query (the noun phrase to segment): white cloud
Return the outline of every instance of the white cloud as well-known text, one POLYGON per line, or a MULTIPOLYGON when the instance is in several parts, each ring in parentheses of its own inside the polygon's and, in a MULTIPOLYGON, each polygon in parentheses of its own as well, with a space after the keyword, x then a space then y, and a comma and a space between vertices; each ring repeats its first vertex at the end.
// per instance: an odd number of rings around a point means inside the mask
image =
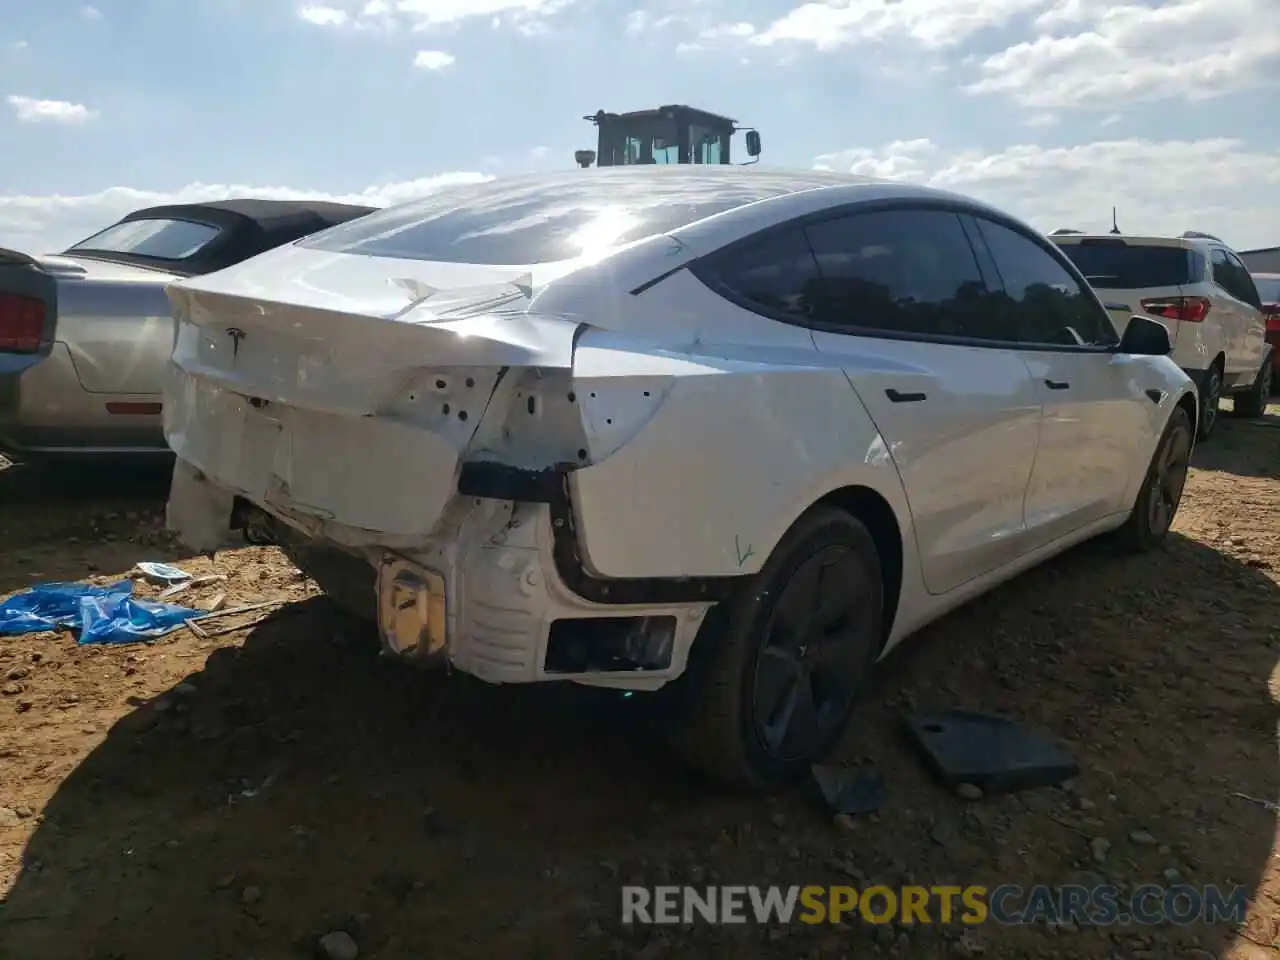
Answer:
POLYGON ((421 69, 429 71, 437 71, 447 68, 456 62, 456 58, 448 52, 436 50, 419 50, 415 56, 413 62, 415 67, 421 69))
POLYGON ((925 183, 983 199, 1027 220, 1046 232, 1061 227, 1103 231, 1110 228, 1111 206, 1118 207, 1120 227, 1127 232, 1179 233, 1191 229, 1210 232, 1241 248, 1274 245, 1280 214, 1280 155, 1251 148, 1240 139, 1218 138, 1188 141, 1110 140, 1053 148, 1026 143, 989 154, 978 150, 946 152, 927 139, 894 142, 877 149, 855 148, 825 155, 816 160, 816 167, 925 183))
POLYGON ((298 16, 307 23, 319 26, 341 26, 347 23, 350 18, 346 11, 334 7, 324 6, 305 6, 298 9, 298 16))
POLYGON ((8 95, 6 100, 18 120, 25 123, 51 123, 67 125, 79 125, 96 118, 97 113, 82 104, 58 100, 47 100, 17 95, 8 95))
POLYGON ((0 246, 30 252, 45 252, 59 250, 109 225, 133 210, 168 203, 196 202, 242 197, 306 200, 326 200, 381 206, 401 203, 451 185, 479 182, 491 178, 478 172, 452 172, 420 179, 379 185, 348 193, 337 193, 292 188, 192 183, 173 191, 148 190, 117 186, 92 194, 72 196, 52 195, 38 196, 0 195, 0 246))
POLYGON ((331 5, 300 7, 297 12, 300 18, 313 25, 371 30, 388 31, 404 27, 420 31, 456 25, 472 18, 489 18, 499 27, 505 17, 525 33, 538 31, 544 19, 576 2, 576 0, 335 0, 331 5))
POLYGON ((1040 8, 1047 0, 896 0, 812 0, 797 7, 754 33, 750 42, 766 46, 787 42, 809 43, 822 51, 853 44, 906 36, 929 48, 941 48, 961 43, 984 29, 1006 23, 1013 17, 1040 8))
POLYGON ((656 13, 651 9, 637 9, 628 14, 624 22, 624 29, 628 35, 636 35, 648 31, 658 30, 679 22, 680 18, 671 14, 662 14, 656 13))
POLYGON ((1280 69, 1280 23, 1275 0, 806 0, 774 20, 761 23, 731 23, 703 30, 697 43, 685 43, 688 50, 710 42, 775 47, 809 46, 823 52, 856 45, 914 43, 919 49, 893 47, 914 65, 918 63, 920 50, 936 52, 980 45, 989 30, 1016 31, 1019 41, 1002 49, 982 51, 955 59, 949 66, 966 79, 969 93, 1003 95, 1038 111, 1079 108, 1114 110, 1118 103, 1178 97, 1194 102, 1273 82, 1280 69))
POLYGON ((96 6, 88 5, 81 8, 81 15, 86 19, 95 21, 104 19, 103 13, 96 6))
POLYGON ((1171 0, 1104 4, 1096 0, 1058 0, 1036 20, 1041 34, 986 58, 980 66, 982 78, 968 88, 975 93, 1000 93, 1028 106, 1046 109, 1073 107, 1112 110, 1117 103, 1180 97, 1193 103, 1273 81, 1280 63, 1280 24, 1274 0, 1171 0))

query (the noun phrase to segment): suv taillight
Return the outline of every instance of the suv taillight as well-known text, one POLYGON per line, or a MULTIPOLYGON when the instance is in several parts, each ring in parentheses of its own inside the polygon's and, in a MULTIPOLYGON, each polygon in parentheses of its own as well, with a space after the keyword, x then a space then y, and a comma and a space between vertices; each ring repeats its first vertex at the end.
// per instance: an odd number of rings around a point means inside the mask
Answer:
POLYGON ((1169 319, 1190 322, 1203 322, 1210 311, 1210 300, 1203 297, 1163 297, 1141 300, 1142 309, 1149 314, 1169 319))
POLYGON ((37 353, 41 346, 45 323, 45 304, 42 300, 15 294, 0 293, 0 352, 19 353, 37 353))

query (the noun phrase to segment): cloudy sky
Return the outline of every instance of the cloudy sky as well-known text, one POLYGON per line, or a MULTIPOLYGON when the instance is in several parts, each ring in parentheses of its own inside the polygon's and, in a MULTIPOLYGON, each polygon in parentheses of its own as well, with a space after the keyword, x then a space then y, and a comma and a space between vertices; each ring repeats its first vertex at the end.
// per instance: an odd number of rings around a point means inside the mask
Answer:
POLYGON ((1126 232, 1208 230, 1240 248, 1280 244, 1280 0, 302 0, 96 0, 93 6, 62 0, 0 0, 0 246, 43 251, 67 245, 140 205, 238 194, 330 196, 389 204, 457 180, 571 166, 573 149, 595 145, 585 114, 682 101, 728 115, 761 130, 768 164, 838 169, 936 183, 1004 205, 1041 227, 1108 228, 1113 203, 1126 232))

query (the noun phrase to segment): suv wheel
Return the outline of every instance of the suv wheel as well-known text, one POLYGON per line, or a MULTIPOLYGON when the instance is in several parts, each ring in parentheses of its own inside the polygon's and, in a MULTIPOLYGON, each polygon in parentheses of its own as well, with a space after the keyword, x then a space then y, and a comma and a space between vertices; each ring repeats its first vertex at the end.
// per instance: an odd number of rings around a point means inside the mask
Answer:
POLYGON ((1218 420, 1222 388, 1222 372, 1217 365, 1211 367, 1206 374, 1205 378, 1200 410, 1200 420, 1197 431, 1197 440, 1201 442, 1209 440, 1218 420))
POLYGON ((1234 412, 1236 416, 1251 418, 1263 416, 1270 399, 1273 381, 1273 368, 1271 358, 1268 357, 1255 379, 1248 392, 1236 395, 1234 399, 1234 412))
POLYGON ((878 550, 867 528, 850 514, 822 506, 803 516, 776 547, 761 570, 736 597, 710 613, 693 645, 686 674, 677 681, 683 708, 668 736, 673 750, 694 766, 729 785, 756 791, 781 786, 805 775, 838 741, 871 673, 881 645, 883 586, 878 550))

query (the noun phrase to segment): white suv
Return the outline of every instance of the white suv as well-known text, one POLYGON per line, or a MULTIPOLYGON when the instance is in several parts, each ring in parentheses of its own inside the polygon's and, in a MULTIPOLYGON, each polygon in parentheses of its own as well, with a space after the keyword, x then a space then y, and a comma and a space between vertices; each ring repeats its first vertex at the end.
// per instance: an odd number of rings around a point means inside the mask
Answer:
POLYGON ((1221 396, 1233 396, 1237 415, 1261 416, 1269 399, 1272 371, 1261 301, 1250 273, 1233 250, 1212 236, 1189 232, 1178 238, 1113 235, 1055 234, 1052 238, 1089 280, 1120 331, 1135 313, 1159 318, 1168 326, 1174 345, 1173 358, 1196 382, 1201 398, 1199 436, 1202 441, 1212 435, 1221 396))

